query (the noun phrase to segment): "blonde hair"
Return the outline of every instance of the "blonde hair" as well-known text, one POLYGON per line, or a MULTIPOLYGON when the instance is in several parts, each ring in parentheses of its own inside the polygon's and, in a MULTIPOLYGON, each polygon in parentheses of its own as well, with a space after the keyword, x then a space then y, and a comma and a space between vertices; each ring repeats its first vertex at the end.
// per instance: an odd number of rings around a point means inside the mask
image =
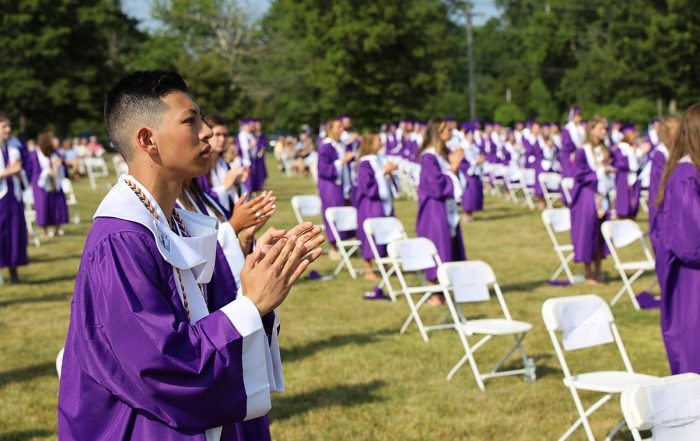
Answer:
POLYGON ((445 143, 441 138, 440 134, 448 125, 446 121, 441 118, 432 118, 428 123, 425 133, 423 143, 419 151, 420 155, 423 151, 431 147, 435 149, 437 154, 447 158, 447 153, 445 143))
POLYGON ((607 125, 607 121, 605 117, 599 116, 595 116, 588 120, 584 140, 584 144, 590 144, 593 148, 600 147, 603 154, 604 159, 608 160, 610 156, 610 152, 608 148, 605 144, 604 139, 594 141, 592 138, 592 133, 595 127, 601 124, 607 125))

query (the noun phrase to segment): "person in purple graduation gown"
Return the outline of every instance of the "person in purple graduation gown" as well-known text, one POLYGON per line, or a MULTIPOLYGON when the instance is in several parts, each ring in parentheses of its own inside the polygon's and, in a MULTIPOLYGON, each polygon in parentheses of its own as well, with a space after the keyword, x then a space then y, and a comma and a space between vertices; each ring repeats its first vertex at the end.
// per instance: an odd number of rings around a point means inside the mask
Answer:
POLYGON ((643 156, 648 152, 650 145, 646 143, 637 148, 637 136, 636 129, 631 125, 627 125, 622 128, 623 140, 611 149, 612 165, 616 170, 616 191, 615 208, 617 217, 623 219, 628 218, 635 219, 638 212, 641 189, 641 182, 639 179, 639 172, 641 171, 640 162, 643 156))
POLYGON ((158 71, 140 71, 123 78, 106 94, 105 121, 114 146, 125 157, 132 175, 119 181, 102 203, 89 233, 77 277, 62 365, 58 401, 58 438, 76 440, 271 440, 266 414, 269 404, 269 374, 265 350, 271 330, 268 315, 284 300, 292 284, 319 255, 318 240, 270 233, 263 236, 242 270, 239 290, 220 257, 209 233, 186 243, 187 231, 217 231, 204 225, 216 225, 212 219, 194 213, 182 220, 174 214, 174 205, 184 182, 206 172, 209 160, 211 131, 202 120, 199 109, 187 94, 186 84, 178 74, 158 71))
MULTIPOLYGON (((456 199, 460 196, 456 190, 461 190, 456 174, 464 157, 464 149, 457 149, 448 155, 445 143, 451 136, 451 132, 446 122, 439 118, 434 118, 429 121, 419 155, 421 167, 420 178, 418 189, 418 210, 416 224, 416 232, 417 236, 428 238, 434 243, 441 259, 445 262, 466 260, 466 254, 459 222, 459 216, 456 199)), ((435 281, 437 277, 437 267, 426 270, 426 278, 430 281, 435 281)), ((432 305, 445 301, 439 295, 435 295, 429 301, 432 305)))
POLYGON ((68 211, 65 196, 61 187, 65 172, 65 167, 59 154, 55 149, 53 142, 55 136, 49 131, 40 132, 37 138, 38 147, 32 154, 30 158, 30 166, 33 170, 31 182, 34 198, 34 206, 36 214, 36 224, 44 229, 44 238, 48 239, 50 235, 48 230, 49 226, 55 227, 51 234, 60 234, 60 225, 68 223, 68 211))
POLYGON ((656 202, 663 174, 670 152, 676 139, 681 121, 680 117, 674 116, 667 116, 658 122, 658 142, 655 149, 650 153, 651 161, 651 165, 649 185, 648 208, 649 235, 653 249, 656 251, 655 238, 657 237, 654 233, 656 226, 655 218, 657 209, 656 202))
POLYGON ((584 130, 583 126, 581 125, 582 115, 579 107, 575 106, 569 110, 568 120, 562 131, 561 138, 561 148, 559 152, 558 158, 561 169, 562 178, 573 177, 573 158, 576 151, 580 146, 583 140, 584 130))
MULTIPOLYGON (((346 151, 346 147, 339 141, 344 127, 339 118, 334 118, 328 121, 326 128, 327 136, 322 142, 318 150, 318 189, 323 211, 330 207, 345 206, 349 200, 351 186, 349 164, 355 156, 354 152, 346 151)), ((332 249, 330 257, 334 260, 340 259, 335 247, 335 240, 332 236, 328 223, 324 215, 324 222, 327 239, 332 249)), ((340 233, 343 239, 347 233, 340 233)))
POLYGON ((464 158, 460 165, 459 171, 465 179, 466 185, 461 197, 461 206, 464 212, 462 219, 466 222, 472 221, 474 212, 483 210, 483 205, 484 199, 482 177, 483 170, 482 166, 486 159, 484 155, 480 152, 479 148, 473 141, 471 136, 467 136, 462 146, 464 153, 464 158))
POLYGON ((525 164, 525 168, 535 169, 535 178, 534 191, 535 197, 539 200, 538 205, 542 208, 545 206, 542 199, 544 194, 539 182, 539 174, 543 172, 544 148, 545 148, 541 130, 541 125, 535 121, 531 123, 530 132, 530 136, 524 137, 523 141, 525 150, 525 156, 526 160, 525 164))
POLYGON ((602 223, 608 216, 609 206, 607 195, 612 188, 612 181, 608 174, 614 171, 610 165, 609 154, 604 144, 607 123, 604 118, 597 117, 590 120, 583 146, 576 151, 572 168, 574 181, 574 185, 572 189, 572 201, 570 205, 571 231, 571 237, 574 248, 574 262, 584 262, 584 270, 586 282, 591 285, 596 285, 602 282, 601 267, 601 261, 607 252, 601 232, 600 227, 602 223), (594 272, 590 267, 594 263, 594 272))
POLYGON ((253 130, 256 140, 256 147, 257 149, 255 161, 255 179, 253 187, 250 191, 260 191, 264 189, 265 184, 268 174, 265 162, 265 155, 268 142, 266 137, 262 131, 261 122, 257 119, 253 119, 253 130))
POLYGON ((28 264, 27 245, 27 229, 22 198, 20 177, 23 169, 23 163, 20 150, 14 145, 9 142, 12 132, 10 119, 4 113, 0 113, 0 268, 9 268, 11 282, 16 284, 20 281, 16 267, 28 264))
POLYGON ((661 304, 661 329, 672 374, 691 372, 700 373, 700 352, 697 347, 700 334, 700 299, 698 295, 700 284, 700 104, 695 104, 687 110, 682 120, 677 139, 671 151, 661 184, 657 201, 658 210, 655 221, 658 225, 654 232, 657 236, 656 270, 662 295, 661 304))
MULTIPOLYGON (((382 147, 381 139, 379 135, 373 132, 367 132, 362 137, 359 152, 359 161, 357 167, 357 192, 356 196, 357 220, 358 227, 356 235, 361 242, 361 253, 364 260, 365 273, 364 278, 368 280, 379 280, 374 272, 372 264, 374 257, 368 240, 363 229, 364 221, 371 218, 394 216, 393 200, 389 176, 398 167, 391 162, 386 161, 377 155, 382 147)), ((386 257, 386 245, 375 245, 381 257, 386 257)))

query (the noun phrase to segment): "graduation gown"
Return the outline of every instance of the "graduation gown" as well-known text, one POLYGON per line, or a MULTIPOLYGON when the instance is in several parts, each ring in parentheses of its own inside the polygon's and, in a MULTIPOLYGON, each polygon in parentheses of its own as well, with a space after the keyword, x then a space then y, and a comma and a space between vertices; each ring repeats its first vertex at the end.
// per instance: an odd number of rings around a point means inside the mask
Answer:
MULTIPOLYGON (((434 243, 443 262, 467 260, 466 253, 459 224, 459 216, 456 209, 456 203, 455 180, 443 172, 443 168, 437 156, 429 150, 424 151, 420 158, 421 169, 418 190, 418 210, 416 224, 416 232, 417 236, 428 238, 434 243)), ((433 268, 426 270, 426 279, 431 280, 437 280, 437 266, 433 268)))
MULTIPOLYGON (((361 251, 363 258, 368 260, 374 258, 370 245, 363 228, 364 221, 369 218, 394 216, 391 188, 387 178, 383 171, 383 165, 375 154, 361 157, 358 168, 357 175, 358 182, 356 195, 358 228, 355 234, 362 244, 361 251)), ((377 250, 381 257, 386 257, 386 245, 377 245, 377 250)))
POLYGON ((600 226, 607 216, 602 219, 598 218, 595 202, 598 183, 596 172, 591 167, 586 154, 587 146, 576 151, 572 169, 574 181, 574 185, 571 192, 572 200, 570 207, 571 238, 574 249, 574 261, 589 263, 594 261, 599 245, 603 245, 603 256, 607 255, 607 249, 604 244, 600 226))
MULTIPOLYGON (((630 166, 630 159, 620 147, 611 148, 612 166, 616 168, 615 181, 616 190, 615 209, 618 217, 627 217, 632 218, 636 217, 638 211, 641 188, 641 182, 636 178, 637 170, 630 166)), ((629 153, 634 155, 634 152, 629 153)))
POLYGON ((60 225, 68 223, 68 210, 64 193, 61 186, 62 181, 65 176, 64 166, 62 164, 55 178, 51 178, 48 174, 52 166, 51 161, 59 155, 55 152, 48 159, 38 148, 30 155, 30 166, 33 171, 31 175, 31 184, 34 197, 34 206, 36 214, 36 224, 41 227, 52 225, 60 225))
POLYGON ((476 163, 479 156, 479 150, 477 146, 472 145, 465 149, 465 158, 460 165, 460 171, 465 178, 466 182, 466 186, 462 194, 461 203, 462 209, 466 212, 482 211, 484 198, 483 191, 483 185, 481 177, 481 166, 476 163))
MULTIPOLYGON (((24 205, 22 200, 20 178, 17 176, 0 179, 0 268, 5 267, 13 268, 19 266, 28 264, 27 245, 27 230, 24 212, 24 205)), ((6 165, 21 160, 21 153, 19 149, 13 146, 0 144, 0 171, 4 170, 6 165)))
MULTIPOLYGON (((321 199, 323 212, 330 207, 346 206, 346 201, 349 197, 351 183, 350 178, 349 171, 346 165, 342 163, 341 153, 345 153, 345 147, 338 142, 334 142, 330 138, 326 138, 323 142, 318 151, 318 162, 317 166, 318 172, 318 187, 319 195, 321 199)), ((330 232, 330 227, 324 215, 324 223, 326 230, 327 238, 330 243, 335 243, 335 239, 330 232)), ((341 238, 347 237, 348 233, 340 233, 341 238)))
POLYGON ((669 154, 667 147, 663 144, 659 144, 651 155, 651 165, 649 186, 648 193, 648 216, 650 236, 652 246, 655 251, 655 236, 652 232, 656 229, 655 220, 657 210, 656 201, 661 183, 663 174, 669 154))
POLYGON ((661 328, 672 374, 691 372, 700 373, 700 351, 698 351, 698 340, 700 336, 700 241, 700 171, 687 159, 680 161, 666 183, 663 203, 656 215, 658 225, 656 229, 657 243, 656 269, 662 294, 661 315, 661 328))
MULTIPOLYGON (((59 439, 84 440, 270 440, 266 415, 270 407, 270 391, 275 386, 268 339, 274 325, 269 316, 261 318, 254 304, 238 292, 229 269, 216 247, 216 231, 205 226, 217 224, 211 218, 179 210, 192 237, 189 242, 169 231, 165 221, 155 221, 132 191, 120 181, 109 193, 98 210, 87 239, 77 276, 60 382, 58 404, 59 439), (190 309, 189 319, 183 306, 181 286, 186 290, 190 309), (198 292, 197 283, 206 284, 208 301, 198 292), (181 278, 175 275, 174 266, 180 268, 181 278), (198 229, 207 233, 198 236, 198 229)), ((147 200, 155 202, 146 191, 147 200)))

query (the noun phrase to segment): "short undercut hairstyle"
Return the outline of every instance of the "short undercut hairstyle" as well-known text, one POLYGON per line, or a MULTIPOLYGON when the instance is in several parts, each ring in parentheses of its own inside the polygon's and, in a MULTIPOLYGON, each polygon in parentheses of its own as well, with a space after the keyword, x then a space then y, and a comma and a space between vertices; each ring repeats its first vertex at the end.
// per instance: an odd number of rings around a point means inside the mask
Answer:
POLYGON ((128 162, 134 157, 131 142, 134 130, 143 125, 158 128, 163 115, 168 109, 168 105, 161 99, 173 92, 178 92, 188 93, 187 87, 181 76, 177 73, 164 71, 138 71, 128 75, 118 82, 106 93, 104 107, 104 115, 106 128, 113 145, 119 154, 128 162))

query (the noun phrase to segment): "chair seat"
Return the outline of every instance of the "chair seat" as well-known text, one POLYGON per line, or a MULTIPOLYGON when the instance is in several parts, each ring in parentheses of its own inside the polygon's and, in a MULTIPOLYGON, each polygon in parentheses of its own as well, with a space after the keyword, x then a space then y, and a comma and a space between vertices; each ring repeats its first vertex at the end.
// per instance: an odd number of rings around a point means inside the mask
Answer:
POLYGON ((344 246, 348 247, 355 246, 361 246, 361 241, 356 239, 346 239, 348 240, 343 240, 339 242, 344 246))
POLYGON ((467 322, 463 324, 463 328, 468 335, 477 334, 506 335, 523 333, 528 332, 532 329, 532 325, 530 323, 512 320, 502 319, 477 319, 475 320, 467 320, 467 322))
MULTIPOLYGON (((623 371, 600 371, 595 372, 579 374, 572 377, 574 387, 578 389, 608 393, 621 393, 624 388, 629 386, 652 381, 659 377, 623 371)), ((567 379, 564 379, 564 385, 569 386, 567 379)))
POLYGON ((560 245, 555 248, 563 252, 573 251, 574 249, 573 245, 560 245))
POLYGON ((652 261, 636 261, 632 262, 628 262, 622 263, 617 268, 624 270, 636 270, 653 271, 655 268, 655 263, 652 261))

